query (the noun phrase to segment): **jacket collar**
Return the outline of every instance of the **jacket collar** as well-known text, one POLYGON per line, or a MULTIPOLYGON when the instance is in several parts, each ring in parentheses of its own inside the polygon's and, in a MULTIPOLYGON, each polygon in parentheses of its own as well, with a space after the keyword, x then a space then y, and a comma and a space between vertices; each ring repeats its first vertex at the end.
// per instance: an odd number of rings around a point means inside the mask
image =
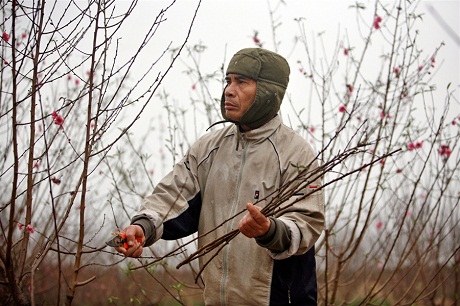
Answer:
POLYGON ((265 140, 269 137, 278 129, 281 124, 281 119, 279 115, 277 115, 265 124, 258 128, 244 132, 239 131, 239 127, 235 124, 229 129, 229 133, 226 135, 237 135, 237 147, 238 149, 238 144, 242 138, 243 138, 252 142, 257 142, 265 140))

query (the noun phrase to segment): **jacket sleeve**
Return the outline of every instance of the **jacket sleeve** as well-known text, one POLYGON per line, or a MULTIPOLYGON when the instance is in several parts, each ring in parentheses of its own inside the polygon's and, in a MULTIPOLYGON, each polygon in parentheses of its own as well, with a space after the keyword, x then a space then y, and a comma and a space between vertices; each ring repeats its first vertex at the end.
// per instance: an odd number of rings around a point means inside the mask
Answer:
POLYGON ((325 227, 324 204, 323 190, 321 189, 322 177, 310 174, 319 166, 312 148, 307 143, 304 150, 299 150, 299 155, 296 154, 290 158, 291 162, 286 168, 282 181, 283 184, 296 184, 301 183, 302 188, 299 188, 291 198, 282 204, 282 207, 289 207, 276 215, 277 219, 285 223, 290 232, 291 242, 290 247, 283 252, 276 252, 270 251, 270 255, 275 259, 284 259, 294 255, 298 255, 303 254, 313 247, 325 227), (305 177, 299 180, 294 180, 303 169, 307 168, 305 177))
POLYGON ((269 217, 270 223, 270 227, 267 233, 261 236, 255 238, 258 245, 264 247, 273 252, 282 252, 289 248, 291 241, 291 233, 289 229, 284 222, 280 220, 273 217, 269 217))
POLYGON ((172 171, 165 176, 155 187, 153 193, 145 198, 138 212, 133 218, 131 223, 141 225, 146 235, 146 246, 151 245, 160 238, 173 240, 187 236, 197 231, 200 212, 201 210, 201 196, 196 174, 196 159, 188 153, 184 158, 174 166, 172 171))

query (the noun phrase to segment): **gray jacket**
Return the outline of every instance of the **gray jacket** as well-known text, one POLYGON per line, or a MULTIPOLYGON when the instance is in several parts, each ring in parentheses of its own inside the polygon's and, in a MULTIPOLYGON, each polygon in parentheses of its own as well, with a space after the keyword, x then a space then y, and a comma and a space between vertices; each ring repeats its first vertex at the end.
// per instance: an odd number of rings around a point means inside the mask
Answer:
MULTIPOLYGON (((186 155, 174 168, 155 188, 153 193, 146 198, 133 222, 155 230, 147 238, 147 245, 159 239, 177 239, 196 232, 201 235, 217 227, 216 231, 197 240, 200 247, 236 228, 244 213, 226 223, 228 219, 244 209, 246 204, 275 193, 278 188, 298 175, 298 168, 292 165, 308 165, 316 156, 311 147, 302 137, 282 123, 278 115, 271 120, 259 128, 243 133, 239 133, 235 124, 219 130, 207 133, 193 144, 186 155), (149 219, 150 226, 144 222, 149 219)), ((324 198, 321 190, 290 207, 286 212, 276 216, 277 222, 281 221, 289 229, 291 239, 289 249, 279 253, 271 251, 258 245, 254 239, 250 239, 240 234, 221 250, 203 271, 203 280, 205 284, 204 296, 206 305, 275 305, 275 300, 279 300, 282 306, 284 299, 304 301, 310 298, 316 300, 316 279, 313 247, 324 228, 324 198), (276 270, 276 262, 284 262, 300 275, 288 282, 274 274, 276 270), (310 249, 307 260, 303 264, 299 262, 310 249), (308 271, 298 270, 307 264, 308 271), (295 298, 292 285, 299 296, 295 298), (293 258, 292 264, 287 263, 289 258, 293 258), (273 288, 276 279, 277 288, 273 288)), ((200 258, 200 268, 214 255, 214 251, 200 258)), ((322 183, 318 180, 304 190, 301 194, 309 193, 309 188, 316 188, 322 183)), ((318 166, 315 160, 313 167, 318 166)))

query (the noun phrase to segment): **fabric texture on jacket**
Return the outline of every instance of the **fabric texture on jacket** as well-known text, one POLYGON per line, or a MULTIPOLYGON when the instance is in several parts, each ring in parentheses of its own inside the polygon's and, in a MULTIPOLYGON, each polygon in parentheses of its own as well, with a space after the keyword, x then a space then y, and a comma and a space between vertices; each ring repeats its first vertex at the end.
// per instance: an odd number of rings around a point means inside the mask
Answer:
MULTIPOLYGON (((299 135, 282 123, 278 115, 259 128, 240 134, 234 124, 205 134, 193 144, 185 156, 155 188, 153 194, 146 198, 136 219, 150 220, 155 229, 155 235, 147 237, 150 244, 159 239, 177 239, 196 232, 200 235, 218 227, 216 231, 197 240, 200 247, 236 228, 244 213, 221 226, 223 222, 243 210, 247 202, 255 202, 255 194, 261 199, 274 192, 282 185, 291 180, 298 174, 298 169, 292 165, 308 165, 316 156, 309 144, 299 135), (235 150, 237 141, 240 149, 235 150)), ((290 300, 295 305, 316 305, 316 272, 314 252, 314 244, 324 228, 324 202, 321 190, 295 204, 277 218, 282 221, 290 228, 292 238, 290 249, 277 255, 258 245, 255 240, 240 234, 221 250, 203 271, 202 277, 205 285, 204 296, 206 305, 287 305, 290 300)), ((200 268, 213 256, 213 251, 199 259, 200 268)), ((312 182, 312 188, 320 186, 321 181, 312 182)), ((308 186, 303 194, 310 191, 308 186)), ((313 167, 318 166, 315 160, 313 167)))

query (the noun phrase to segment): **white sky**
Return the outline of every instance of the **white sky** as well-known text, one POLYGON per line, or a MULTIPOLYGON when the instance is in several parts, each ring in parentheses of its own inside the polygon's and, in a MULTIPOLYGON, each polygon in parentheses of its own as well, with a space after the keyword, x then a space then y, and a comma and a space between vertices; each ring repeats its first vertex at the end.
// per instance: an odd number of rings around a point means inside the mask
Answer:
MULTIPOLYGON (((277 51, 287 58, 291 67, 291 75, 288 93, 295 103, 304 103, 297 108, 305 108, 310 96, 309 89, 304 77, 298 71, 298 59, 307 64, 303 45, 299 44, 294 48, 294 38, 299 35, 299 24, 294 18, 302 18, 309 46, 315 53, 315 58, 318 62, 329 60, 339 42, 356 48, 356 53, 363 46, 363 35, 367 35, 368 27, 357 28, 357 15, 355 10, 350 8, 357 1, 339 0, 308 1, 304 0, 286 0, 284 5, 276 0, 202 0, 188 43, 188 47, 200 43, 208 47, 199 62, 201 72, 209 73, 218 70, 223 63, 227 65, 229 59, 238 50, 248 47, 255 47, 252 38, 254 31, 258 31, 258 36, 266 48, 276 51, 273 41, 269 5, 274 9, 273 18, 280 24, 276 32, 276 38, 280 43, 277 51), (324 49, 320 46, 319 32, 324 43, 324 49)), ((460 70, 460 45, 445 30, 427 9, 431 5, 442 16, 442 20, 459 36, 460 32, 460 1, 421 1, 417 11, 422 14, 423 22, 418 22, 415 28, 419 30, 418 45, 427 59, 442 42, 446 43, 436 57, 436 70, 432 81, 438 88, 435 98, 441 107, 444 103, 447 84, 452 83, 450 89, 457 89, 455 94, 456 100, 451 111, 455 114, 460 114, 459 98, 460 70)), ((190 23, 199 1, 195 0, 177 0, 167 12, 165 16, 167 20, 162 23, 149 46, 137 61, 136 68, 130 75, 130 79, 134 82, 142 75, 150 64, 159 57, 169 43, 174 48, 179 47, 187 35, 190 23)), ((120 38, 119 64, 134 54, 152 22, 162 9, 166 8, 173 0, 141 0, 117 37, 120 38)), ((189 107, 193 81, 183 73, 185 67, 182 62, 177 62, 160 87, 171 95, 171 100, 177 101, 181 107, 189 107)), ((143 133, 150 122, 157 120, 159 115, 166 117, 162 101, 155 97, 134 128, 143 133)), ((372 43, 375 53, 365 65, 364 70, 372 71, 380 68, 379 58, 383 50, 385 35, 380 35, 382 41, 375 39, 372 43)), ((372 24, 375 1, 363 0, 360 2, 368 8, 362 12, 362 19, 368 24, 372 24)), ((158 72, 164 72, 169 62, 169 55, 155 67, 155 72, 149 76, 142 88, 152 84, 158 72)), ((190 141, 204 133, 209 124, 204 120, 197 123, 190 132, 190 141)), ((159 132, 148 150, 154 154, 164 149, 164 136, 159 132)), ((116 0, 115 5, 121 11, 130 4, 131 0, 116 0)), ((209 89, 214 98, 220 98, 221 88, 215 85, 209 89)), ((340 70, 336 78, 337 86, 344 86, 345 81, 340 70)), ((181 56, 181 61, 191 62, 185 49, 181 56)), ((284 102, 282 108, 283 115, 292 107, 284 102)), ((385 11, 379 6, 378 13, 386 22, 385 11)), ((387 1, 385 5, 394 6, 397 1, 387 1)), ((344 57, 339 57, 338 61, 345 61, 344 57)))
MULTIPOLYGON (((208 48, 200 64, 204 71, 214 71, 225 61, 226 65, 231 55, 242 48, 255 46, 252 41, 252 34, 257 30, 265 48, 274 50, 268 4, 273 7, 279 1, 245 0, 202 0, 189 41, 189 46, 200 42, 208 48)), ((337 40, 345 40, 348 36, 351 43, 362 44, 359 38, 353 37, 356 29, 356 11, 349 8, 356 1, 312 1, 288 0, 285 5, 280 5, 274 16, 281 24, 277 31, 277 38, 281 43, 278 49, 279 53, 288 58, 291 66, 291 86, 300 76, 296 75, 298 55, 291 53, 294 37, 299 34, 299 27, 294 18, 303 17, 308 38, 313 37, 322 32, 327 51, 335 49, 337 40)), ((428 55, 443 41, 445 44, 438 56, 436 63, 440 64, 444 61, 442 69, 439 73, 439 88, 445 88, 450 81, 457 86, 460 82, 460 46, 455 41, 427 11, 429 5, 433 6, 451 28, 460 36, 460 1, 421 1, 418 11, 422 13, 423 22, 418 22, 419 36, 418 41, 424 52, 428 55)), ((155 41, 162 42, 158 45, 161 51, 170 40, 176 48, 185 36, 190 22, 198 2, 197 0, 176 1, 166 16, 167 20, 155 36, 155 41)), ((160 8, 164 8, 171 1, 141 0, 135 11, 135 27, 139 29, 149 24, 152 18, 156 16, 160 8)), ((166 79, 165 85, 174 84, 176 92, 189 89, 190 84, 180 84, 172 75, 166 79), (178 84, 186 87, 178 89, 178 84)), ((123 38, 126 47, 133 45, 131 39, 143 38, 143 31, 134 31, 129 34, 130 39, 123 38)), ((375 1, 360 1, 367 7, 366 11, 371 24, 375 1)), ((175 67, 173 74, 181 72, 182 67, 175 67)), ((379 13, 383 16, 385 11, 378 9, 379 13)), ((187 60, 185 51, 181 58, 187 60)), ((296 88, 290 88, 294 93, 296 88)))
MULTIPOLYGON (((305 81, 298 71, 297 59, 306 60, 304 52, 300 43, 292 53, 293 40, 299 33, 299 27, 294 18, 303 17, 308 42, 317 45, 311 47, 318 50, 316 55, 318 59, 326 53, 326 57, 331 55, 337 45, 337 41, 349 41, 352 46, 363 45, 361 37, 357 36, 356 12, 349 7, 357 2, 353 1, 331 0, 323 1, 287 0, 285 5, 280 5, 272 17, 281 23, 277 31, 277 40, 281 42, 277 51, 287 58, 291 66, 291 79, 288 92, 292 95, 294 102, 305 98, 305 81), (322 33, 326 52, 320 49, 317 33, 322 33)), ((208 48, 200 61, 200 68, 205 72, 211 72, 219 69, 223 62, 227 65, 229 58, 237 51, 243 48, 255 46, 252 40, 254 31, 258 31, 265 48, 274 50, 271 24, 268 5, 274 6, 279 1, 253 0, 202 0, 188 43, 189 47, 200 42, 208 48)), ((447 84, 452 83, 450 89, 457 88, 456 94, 457 100, 452 111, 456 114, 460 113, 459 99, 460 69, 460 47, 452 36, 448 34, 427 10, 430 5, 442 16, 443 20, 456 34, 460 36, 460 1, 421 1, 417 10, 422 14, 423 22, 419 22, 416 27, 419 31, 418 44, 428 58, 442 42, 446 43, 436 58, 436 73, 433 80, 438 89, 439 106, 443 106, 447 84)), ((155 35, 157 51, 151 53, 157 55, 162 52, 168 42, 172 42, 172 47, 178 47, 187 34, 188 26, 198 4, 197 0, 176 1, 166 16, 167 20, 155 35)), ((143 27, 148 26, 161 9, 168 5, 171 1, 142 0, 135 11, 135 23, 127 35, 123 36, 122 46, 127 48, 136 45, 135 41, 143 37, 143 27)), ((192 80, 183 74, 184 66, 177 64, 162 84, 171 95, 186 107, 191 93, 192 80)), ((362 13, 367 23, 372 24, 375 1, 360 1, 368 8, 362 13)), ((143 114, 145 120, 149 120, 162 110, 161 101, 154 100, 147 113, 143 114)), ((200 126, 195 127, 200 134, 204 133, 208 122, 201 122, 200 126)), ((214 88, 215 98, 220 98, 220 88, 214 88)), ((378 8, 379 15, 385 16, 384 9, 378 8)), ((183 51, 181 59, 187 61, 187 54, 183 51)), ((371 62, 366 69, 376 69, 371 62)), ((367 34, 368 29, 361 28, 361 32, 367 34)), ((389 7, 397 2, 387 1, 389 7)), ((373 41, 374 46, 381 42, 373 41)), ((287 107, 284 102, 282 110, 287 107)), ((152 61, 147 57, 144 61, 152 61)))
MULTIPOLYGON (((259 36, 265 47, 274 50, 268 5, 274 6, 279 1, 253 0, 203 0, 189 40, 190 45, 201 42, 208 47, 207 60, 210 70, 221 64, 226 50, 227 58, 240 49, 254 46, 251 37, 255 30, 259 31, 259 36)), ((285 57, 289 57, 294 36, 299 34, 298 25, 294 18, 304 17, 307 34, 323 33, 326 41, 333 47, 337 39, 343 40, 347 30, 354 29, 356 22, 355 10, 348 8, 357 1, 335 0, 315 1, 287 0, 285 5, 281 5, 274 15, 281 23, 277 37, 281 44, 278 51, 285 57)), ((449 68, 445 72, 453 77, 458 84, 460 80, 460 48, 426 9, 429 5, 433 6, 452 29, 460 36, 460 1, 453 0, 449 1, 421 1, 418 11, 423 14, 423 22, 419 22, 420 36, 420 43, 428 52, 443 40, 446 44, 440 55, 449 60, 449 68)), ((173 45, 177 46, 185 35, 198 2, 197 0, 184 0, 175 2, 167 16, 168 20, 158 33, 156 40, 162 42, 173 41, 173 45)), ((148 24, 151 19, 145 16, 147 11, 152 16, 171 1, 141 0, 135 12, 136 27, 140 28, 143 23, 148 24)), ((374 1, 360 1, 367 7, 366 12, 371 16, 369 22, 372 22, 372 17, 374 1)), ((291 67, 298 58, 290 57, 291 67)), ((383 17, 384 13, 381 8, 379 12, 383 17)), ((353 37, 353 33, 348 32, 349 37, 353 37)), ((136 32, 142 36, 143 32, 136 32)), ((133 38, 137 35, 132 33, 133 38)))

